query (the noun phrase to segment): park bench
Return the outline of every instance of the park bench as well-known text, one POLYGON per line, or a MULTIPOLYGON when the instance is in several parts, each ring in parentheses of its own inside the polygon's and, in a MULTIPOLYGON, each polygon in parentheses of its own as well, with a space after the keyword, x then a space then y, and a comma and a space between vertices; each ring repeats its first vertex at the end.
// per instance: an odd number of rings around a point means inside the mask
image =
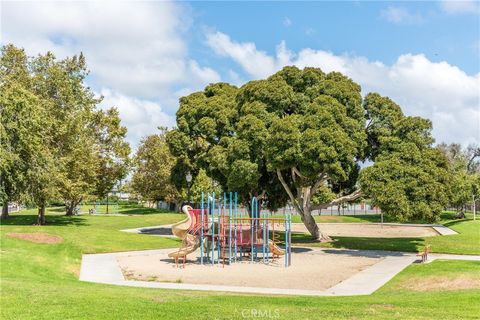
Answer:
POLYGON ((428 257, 428 252, 429 254, 431 250, 431 246, 430 245, 426 245, 422 251, 417 253, 417 256, 420 256, 422 260, 423 263, 427 261, 428 257))

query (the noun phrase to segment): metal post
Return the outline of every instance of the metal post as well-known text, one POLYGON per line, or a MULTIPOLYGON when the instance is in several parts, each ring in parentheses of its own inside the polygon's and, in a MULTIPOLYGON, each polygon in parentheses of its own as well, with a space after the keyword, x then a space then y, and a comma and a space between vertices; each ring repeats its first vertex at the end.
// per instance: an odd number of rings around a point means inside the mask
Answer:
POLYGON ((243 210, 244 209, 240 210, 240 246, 240 259, 242 262, 243 258, 243 210))
POLYGON ((222 246, 221 239, 222 241, 221 236, 222 236, 221 231, 224 231, 222 230, 221 229, 221 200, 220 202, 219 200, 217 217, 218 221, 218 231, 217 250, 217 264, 220 264, 221 256, 221 244, 222 246))
POLYGON ((475 222, 476 218, 476 208, 475 195, 472 195, 473 205, 473 219, 475 222))
POLYGON ((211 260, 212 265, 214 265, 215 261, 214 255, 215 251, 214 252, 215 244, 215 193, 212 193, 212 202, 211 206, 212 210, 212 221, 211 244, 212 247, 211 252, 212 255, 211 260))
POLYGON ((288 226, 288 219, 286 215, 284 216, 285 232, 285 236, 284 234, 285 240, 285 253, 284 257, 285 267, 287 267, 288 259, 288 235, 289 231, 288 226))
POLYGON ((204 261, 203 250, 203 245, 204 227, 204 194, 202 191, 201 198, 201 213, 200 211, 201 216, 201 220, 200 239, 200 258, 201 264, 202 266, 204 261))
POLYGON ((233 215, 232 208, 232 192, 230 192, 229 195, 229 266, 232 262, 232 213, 233 215))
POLYGON ((262 256, 264 264, 266 262, 265 258, 266 250, 266 235, 265 230, 266 232, 265 225, 265 213, 263 213, 262 218, 262 236, 263 240, 262 247, 262 256))
POLYGON ((288 247, 288 266, 291 266, 291 233, 291 223, 292 219, 291 214, 289 214, 288 219, 288 224, 289 228, 288 239, 289 246, 288 247))
POLYGON ((251 254, 250 252, 251 258, 251 262, 253 262, 253 257, 254 247, 253 243, 254 233, 254 226, 255 210, 255 197, 252 197, 251 204, 251 209, 250 226, 251 236, 250 240, 251 246, 251 254))
POLYGON ((237 192, 235 192, 234 199, 235 202, 234 207, 234 219, 235 217, 234 226, 234 260, 236 263, 237 257, 237 246, 238 248, 237 239, 237 223, 238 225, 237 218, 237 192))
MULTIPOLYGON (((267 220, 266 225, 266 252, 267 262, 269 262, 269 220, 267 220)), ((268 219, 269 217, 268 212, 266 215, 268 219)))

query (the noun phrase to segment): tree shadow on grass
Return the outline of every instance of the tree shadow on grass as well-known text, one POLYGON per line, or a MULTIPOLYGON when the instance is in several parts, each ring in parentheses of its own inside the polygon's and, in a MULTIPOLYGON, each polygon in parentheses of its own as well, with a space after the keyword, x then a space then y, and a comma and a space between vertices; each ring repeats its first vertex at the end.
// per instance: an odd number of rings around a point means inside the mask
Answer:
POLYGON ((396 251, 373 250, 366 250, 346 249, 342 250, 332 249, 324 249, 323 252, 331 254, 342 255, 346 255, 354 257, 361 257, 380 258, 390 256, 398 257, 405 256, 404 252, 396 251))
POLYGON ((132 208, 128 208, 126 209, 122 208, 118 210, 118 213, 128 215, 132 214, 143 215, 153 214, 172 213, 177 213, 170 211, 151 208, 141 207, 134 207, 132 208))
POLYGON ((459 219, 447 222, 443 224, 446 227, 454 226, 460 223, 464 222, 473 221, 473 219, 469 218, 465 218, 467 219, 459 219))
POLYGON ((156 235, 173 235, 171 228, 161 227, 162 228, 146 229, 148 228, 140 229, 141 234, 156 235))
MULTIPOLYGON (((65 226, 69 225, 82 226, 87 226, 86 219, 82 217, 75 216, 46 215, 46 223, 44 226, 48 227, 49 226, 65 226)), ((8 219, 2 220, 0 224, 2 225, 23 226, 35 225, 37 221, 37 215, 11 215, 8 219)))

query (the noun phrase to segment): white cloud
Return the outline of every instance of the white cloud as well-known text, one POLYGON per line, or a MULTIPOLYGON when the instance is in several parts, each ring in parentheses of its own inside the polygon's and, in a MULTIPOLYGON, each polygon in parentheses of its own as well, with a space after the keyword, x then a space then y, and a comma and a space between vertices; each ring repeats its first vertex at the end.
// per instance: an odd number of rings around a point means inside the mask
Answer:
POLYGON ((455 0, 457 1, 451 0, 446 0, 440 2, 440 4, 443 11, 450 14, 462 14, 467 13, 479 14, 480 12, 480 2, 473 0, 459 0, 461 1, 455 0))
POLYGON ((289 19, 291 18, 285 17, 283 21, 283 25, 286 27, 290 27, 292 25, 292 21, 289 19))
POLYGON ((175 125, 175 117, 167 114, 162 109, 161 105, 157 102, 149 100, 135 98, 128 96, 108 88, 104 88, 99 92, 104 98, 100 106, 103 109, 107 109, 111 107, 116 107, 119 111, 120 116, 122 120, 122 124, 128 128, 127 136, 127 140, 133 148, 135 147, 142 137, 151 134, 158 133, 157 127, 162 126, 171 127, 175 125))
POLYGON ((251 43, 238 43, 231 41, 229 36, 220 32, 207 33, 207 44, 219 55, 231 58, 241 65, 248 73, 258 77, 264 77, 272 73, 272 70, 276 69, 274 58, 269 56, 266 52, 257 50, 255 44, 251 43))
POLYGON ((189 9, 187 5, 176 3, 139 1, 123 2, 105 1, 19 2, 2 2, 2 43, 12 43, 25 48, 31 56, 51 50, 60 58, 77 54, 82 51, 85 55, 89 68, 92 72, 87 81, 95 89, 110 88, 118 103, 126 103, 126 106, 117 105, 122 111, 122 118, 127 124, 129 131, 136 131, 140 128, 148 129, 143 123, 148 123, 154 130, 159 124, 152 123, 152 119, 160 120, 164 115, 160 113, 160 108, 155 108, 146 102, 161 104, 165 110, 172 110, 178 106, 178 100, 174 93, 181 88, 199 89, 211 82, 218 82, 221 78, 217 72, 189 58, 185 35, 191 25, 189 9), (147 104, 149 113, 144 112, 147 104), (133 116, 136 111, 138 107, 138 116, 133 116), (132 109, 126 113, 127 106, 132 109), (149 115, 148 119, 141 117, 149 115))
POLYGON ((425 21, 421 14, 417 13, 411 13, 405 8, 391 6, 381 11, 380 15, 384 19, 395 24, 404 24, 408 25, 415 24, 420 24, 425 21))
MULTIPOLYGON (((234 60, 254 79, 263 78, 272 74, 286 65, 295 65, 301 68, 308 66, 320 68, 326 72, 337 71, 344 73, 362 86, 364 94, 368 92, 377 92, 390 97, 401 105, 407 115, 417 115, 431 119, 434 127, 434 135, 438 142, 459 142, 466 144, 473 142, 480 143, 480 74, 473 76, 467 74, 457 67, 445 62, 432 62, 422 54, 403 54, 390 66, 377 61, 371 61, 364 57, 344 55, 336 55, 330 52, 306 48, 297 53, 290 52, 283 41, 277 48, 276 56, 269 56, 265 52, 257 51, 254 43, 238 43, 231 40, 227 35, 218 32, 213 35, 219 41, 208 41, 215 51, 234 60)), ((207 39, 211 39, 212 35, 207 35, 207 39)))

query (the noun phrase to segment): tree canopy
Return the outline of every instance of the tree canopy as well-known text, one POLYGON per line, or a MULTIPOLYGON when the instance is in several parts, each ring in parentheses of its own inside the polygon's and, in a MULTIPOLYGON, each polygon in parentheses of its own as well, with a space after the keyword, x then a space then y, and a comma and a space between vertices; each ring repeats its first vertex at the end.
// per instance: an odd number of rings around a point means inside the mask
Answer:
POLYGON ((165 140, 166 128, 160 128, 160 134, 149 135, 142 139, 133 161, 134 169, 130 186, 134 192, 138 194, 144 199, 148 201, 158 201, 163 200, 170 201, 176 198, 177 190, 170 180, 171 171, 175 163, 175 158, 171 155, 165 140))
POLYGON ((459 144, 453 143, 449 145, 443 143, 438 146, 438 149, 447 157, 450 167, 452 176, 450 182, 451 192, 450 205, 456 208, 460 216, 464 216, 464 208, 467 203, 475 202, 480 195, 480 148, 476 145, 472 144, 465 148, 464 148, 459 144))
POLYGON ((73 214, 73 208, 85 198, 96 195, 101 196, 110 191, 114 183, 125 176, 128 170, 129 145, 124 140, 127 130, 121 126, 117 109, 99 110, 98 105, 101 101, 85 83, 88 72, 83 54, 59 60, 50 52, 34 57, 28 57, 23 50, 12 45, 6 45, 1 49, 0 68, 0 80, 1 152, 0 166, 1 172, 0 193, 3 206, 2 217, 8 217, 8 201, 21 201, 35 203, 39 208, 38 224, 43 224, 45 207, 49 201, 61 199, 65 202, 67 214, 73 214))
POLYGON ((428 120, 405 116, 398 105, 386 97, 371 93, 362 98, 360 86, 347 77, 337 72, 327 74, 316 68, 287 67, 264 80, 250 81, 240 88, 224 83, 211 84, 203 91, 181 98, 177 118, 177 128, 169 133, 167 141, 173 154, 177 157, 176 172, 196 171, 201 167, 227 191, 239 191, 241 201, 257 195, 272 210, 291 202, 314 239, 329 239, 322 234, 312 216, 312 210, 322 209, 367 195, 388 214, 401 219, 419 218, 434 219, 448 199, 447 190, 443 186, 447 172, 445 157, 432 148, 431 124, 428 120), (361 170, 361 163, 373 160, 374 166, 361 170), (404 206, 399 210, 394 210, 396 203, 404 206), (423 177, 417 181, 413 181, 416 176, 423 177))

